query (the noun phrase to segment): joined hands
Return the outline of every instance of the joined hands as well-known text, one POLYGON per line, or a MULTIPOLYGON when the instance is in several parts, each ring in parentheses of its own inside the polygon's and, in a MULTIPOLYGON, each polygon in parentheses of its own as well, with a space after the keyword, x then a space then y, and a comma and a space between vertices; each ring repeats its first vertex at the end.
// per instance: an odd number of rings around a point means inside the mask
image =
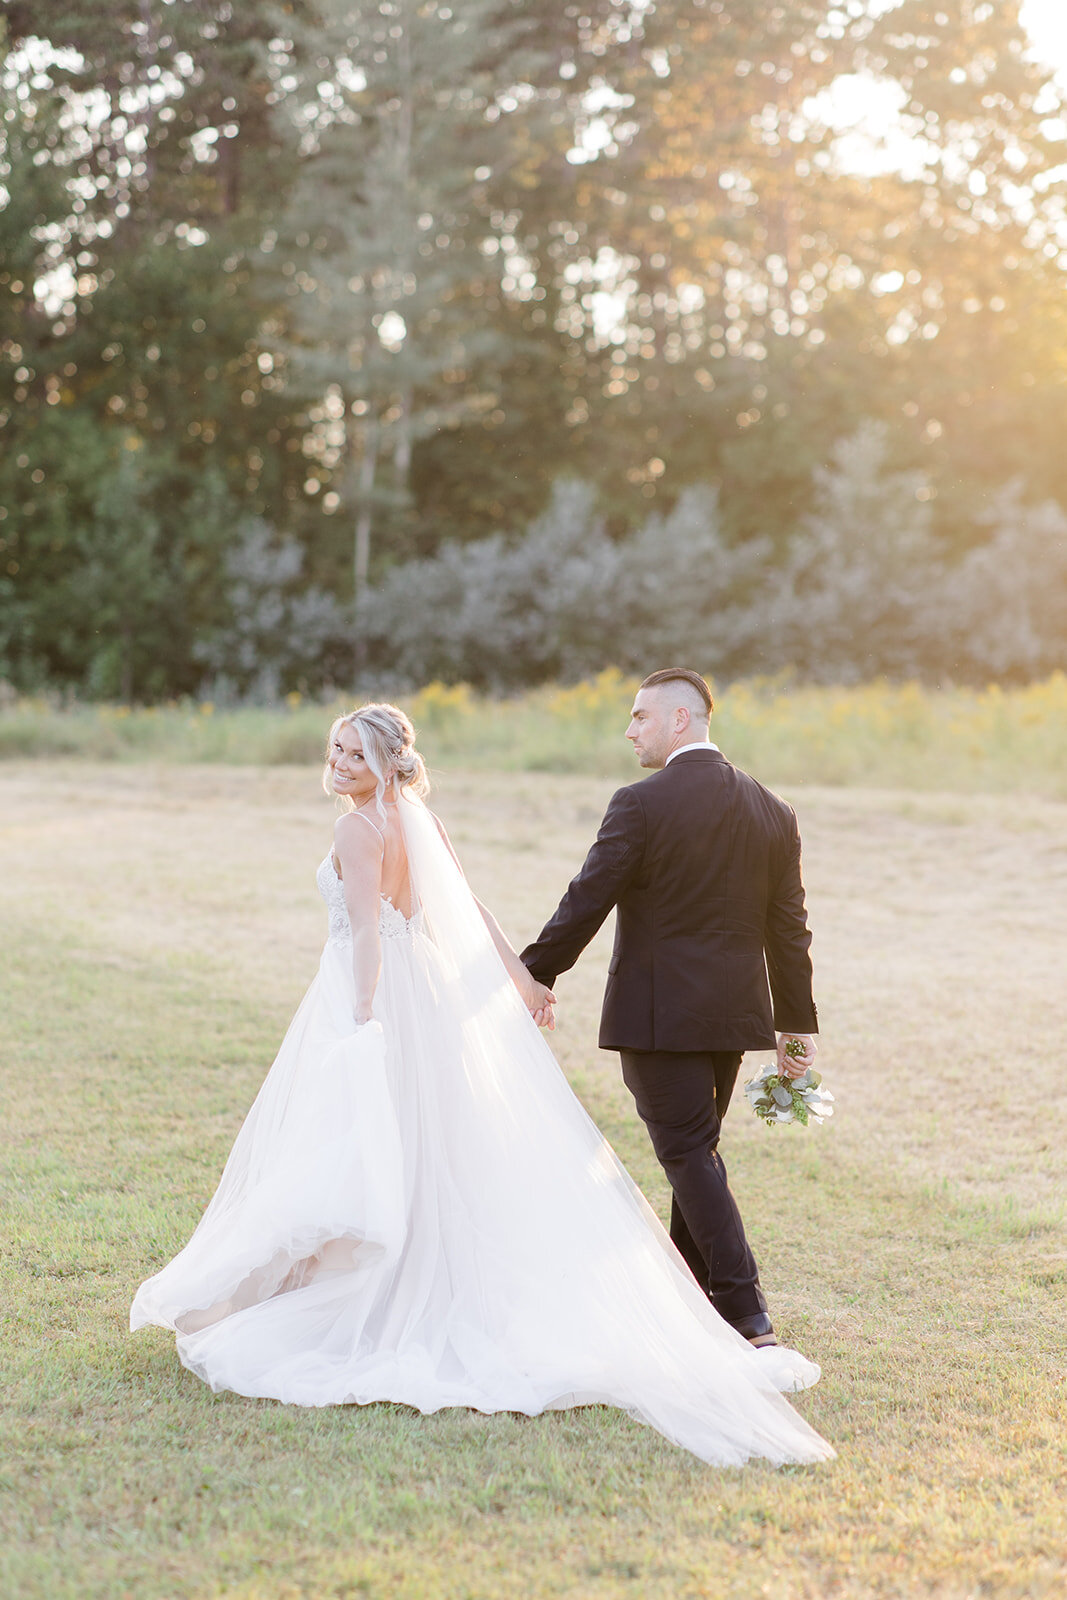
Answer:
POLYGON ((523 1001, 538 1027, 542 1027, 552 1031, 555 1026, 555 1015, 554 1008, 557 1002, 553 991, 529 976, 528 981, 520 987, 523 1001))

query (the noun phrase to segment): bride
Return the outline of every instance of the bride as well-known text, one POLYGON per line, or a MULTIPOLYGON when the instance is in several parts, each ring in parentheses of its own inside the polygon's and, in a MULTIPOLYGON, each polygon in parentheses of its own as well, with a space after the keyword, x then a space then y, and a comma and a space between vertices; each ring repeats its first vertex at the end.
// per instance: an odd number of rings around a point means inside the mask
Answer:
POLYGON ((441 825, 420 799, 429 786, 410 722, 396 707, 371 703, 333 723, 323 783, 347 805, 317 876, 330 921, 321 963, 229 1156, 217 1191, 185 1249, 138 1290, 129 1321, 173 1328, 181 1361, 213 1388, 305 1406, 390 1401, 430 1412, 449 1406, 528 1413, 593 1403, 620 1407, 711 1464, 734 1465, 758 1455, 777 1463, 823 1460, 834 1453, 780 1395, 816 1381, 819 1369, 783 1347, 756 1350, 714 1312, 647 1204, 574 1096, 531 1017, 550 1022, 553 997, 530 977, 491 915, 470 893, 441 825))

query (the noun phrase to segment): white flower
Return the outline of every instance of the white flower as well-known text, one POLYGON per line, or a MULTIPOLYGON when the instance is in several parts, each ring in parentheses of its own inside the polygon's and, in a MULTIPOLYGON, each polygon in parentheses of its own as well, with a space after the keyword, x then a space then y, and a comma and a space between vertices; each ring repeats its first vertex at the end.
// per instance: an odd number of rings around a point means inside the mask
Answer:
POLYGON ((754 1077, 744 1084, 743 1091, 754 1111, 767 1125, 786 1125, 798 1121, 799 1108, 804 1107, 807 1122, 820 1124, 833 1115, 833 1094, 820 1087, 820 1077, 809 1069, 799 1077, 791 1080, 778 1072, 777 1062, 765 1064, 758 1069, 754 1077))

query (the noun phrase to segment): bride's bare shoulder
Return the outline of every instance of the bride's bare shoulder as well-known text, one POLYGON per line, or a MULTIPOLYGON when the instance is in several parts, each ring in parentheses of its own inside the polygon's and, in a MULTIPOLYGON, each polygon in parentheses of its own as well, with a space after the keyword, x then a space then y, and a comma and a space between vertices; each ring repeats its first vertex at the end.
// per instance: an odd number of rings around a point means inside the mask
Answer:
POLYGON ((334 827, 334 840, 339 853, 358 855, 380 853, 384 843, 384 832, 369 817, 353 811, 345 813, 336 819, 334 827))

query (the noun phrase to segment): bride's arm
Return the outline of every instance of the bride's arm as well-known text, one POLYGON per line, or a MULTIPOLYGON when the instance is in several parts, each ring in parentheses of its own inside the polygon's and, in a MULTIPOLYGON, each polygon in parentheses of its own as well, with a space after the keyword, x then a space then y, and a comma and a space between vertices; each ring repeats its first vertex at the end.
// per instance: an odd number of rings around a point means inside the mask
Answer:
MULTIPOLYGON (((535 979, 521 960, 490 910, 472 893, 473 898, 507 972, 538 1025, 555 1028, 553 1008, 557 1001, 553 992, 535 979)), ((431 813, 441 837, 461 873, 463 869, 442 824, 435 814, 431 813)))
POLYGON ((384 845, 379 835, 365 821, 350 813, 339 818, 335 826, 335 851, 341 866, 343 892, 352 932, 352 962, 354 985, 354 1020, 358 1025, 371 1020, 373 999, 381 969, 381 952, 379 930, 381 879, 384 845))

